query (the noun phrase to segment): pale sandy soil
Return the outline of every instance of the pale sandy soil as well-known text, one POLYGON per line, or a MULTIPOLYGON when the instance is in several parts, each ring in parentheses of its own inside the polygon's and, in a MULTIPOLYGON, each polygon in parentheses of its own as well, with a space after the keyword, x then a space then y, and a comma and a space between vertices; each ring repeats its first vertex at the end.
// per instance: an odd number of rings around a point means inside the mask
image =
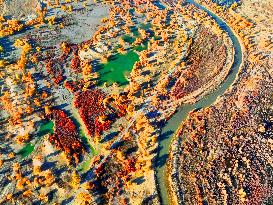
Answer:
MULTIPOLYGON (((145 176, 143 180, 144 180, 144 183, 136 184, 138 183, 132 183, 132 185, 126 189, 130 195, 131 203, 133 205, 137 205, 142 204, 144 198, 147 197, 152 196, 157 194, 155 190, 156 185, 155 182, 156 181, 154 171, 152 170, 148 171, 146 171, 144 176, 145 176)), ((159 202, 157 198, 155 197, 154 201, 153 199, 153 204, 159 204, 159 202)))
POLYGON ((76 22, 73 25, 65 27, 65 28, 61 30, 61 35, 63 35, 67 37, 71 42, 76 43, 80 43, 87 40, 91 38, 94 33, 97 29, 98 25, 99 25, 102 18, 108 16, 108 9, 110 9, 106 6, 97 5, 99 6, 94 6, 94 7, 91 11, 87 12, 80 12, 72 18, 72 22, 76 22))
POLYGON ((257 51, 261 51, 265 54, 266 58, 266 59, 262 65, 271 75, 272 78, 273 76, 273 29, 272 24, 273 26, 273 20, 272 16, 273 12, 272 1, 270 0, 258 1, 260 0, 246 0, 242 1, 242 6, 241 6, 235 10, 238 12, 243 16, 252 21, 256 24, 256 26, 253 31, 254 35, 252 37, 254 41, 257 46, 257 51))
POLYGON ((44 151, 43 149, 45 156, 46 156, 50 154, 54 153, 55 150, 54 149, 53 145, 47 140, 45 140, 44 143, 44 151))
POLYGON ((0 4, 0 15, 11 16, 16 17, 14 18, 19 18, 23 17, 24 18, 28 18, 28 16, 31 16, 36 14, 36 9, 38 5, 39 7, 39 1, 37 0, 4 0, 1 6, 1 2, 0 4))

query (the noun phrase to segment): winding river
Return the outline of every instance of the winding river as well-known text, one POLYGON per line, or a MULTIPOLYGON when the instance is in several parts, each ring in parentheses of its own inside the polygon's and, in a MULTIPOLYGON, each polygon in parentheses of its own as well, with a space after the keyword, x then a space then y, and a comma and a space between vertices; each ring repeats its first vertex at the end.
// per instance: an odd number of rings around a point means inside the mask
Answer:
POLYGON ((193 104, 188 104, 182 105, 179 109, 170 119, 163 128, 159 143, 159 150, 157 164, 156 172, 156 176, 162 204, 170 204, 167 192, 167 179, 165 173, 166 167, 166 162, 168 158, 169 150, 173 136, 174 137, 179 126, 187 117, 189 112, 193 110, 207 107, 213 104, 219 96, 223 95, 226 90, 233 84, 242 62, 242 50, 239 41, 231 29, 223 20, 206 8, 197 3, 192 0, 188 0, 187 2, 192 4, 206 12, 215 20, 224 31, 228 33, 233 43, 235 53, 234 58, 234 62, 232 66, 229 74, 224 82, 215 90, 197 102, 193 104))

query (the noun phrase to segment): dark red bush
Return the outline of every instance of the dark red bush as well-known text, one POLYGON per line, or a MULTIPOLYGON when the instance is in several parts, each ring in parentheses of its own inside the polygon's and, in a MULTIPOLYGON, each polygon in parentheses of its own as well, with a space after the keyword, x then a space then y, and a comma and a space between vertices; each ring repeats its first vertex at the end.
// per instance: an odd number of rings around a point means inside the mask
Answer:
POLYGON ((79 136, 76 127, 71 119, 68 117, 64 111, 55 109, 51 113, 49 117, 53 120, 54 124, 54 135, 50 136, 50 142, 56 145, 56 147, 60 149, 65 152, 68 156, 72 156, 72 155, 76 158, 75 160, 77 161, 79 156, 83 151, 83 146, 81 141, 78 136, 79 136))

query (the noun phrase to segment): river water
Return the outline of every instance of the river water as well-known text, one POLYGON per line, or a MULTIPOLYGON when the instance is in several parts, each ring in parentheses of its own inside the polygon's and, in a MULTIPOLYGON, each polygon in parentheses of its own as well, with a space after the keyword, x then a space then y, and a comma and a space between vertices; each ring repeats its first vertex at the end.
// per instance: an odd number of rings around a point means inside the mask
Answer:
POLYGON ((215 90, 197 102, 193 104, 188 104, 182 105, 179 109, 170 119, 163 128, 161 136, 159 142, 159 151, 158 155, 156 171, 156 175, 159 191, 160 196, 162 204, 170 204, 167 192, 166 173, 165 175, 166 165, 166 161, 167 161, 172 139, 175 135, 175 133, 181 124, 187 117, 189 112, 193 110, 207 107, 213 104, 219 96, 223 95, 224 93, 233 83, 239 70, 239 68, 242 62, 242 52, 239 41, 230 28, 225 22, 216 15, 202 6, 192 0, 188 0, 188 2, 207 12, 218 24, 224 31, 228 33, 233 43, 235 53, 234 58, 234 62, 232 66, 229 74, 225 81, 215 90))

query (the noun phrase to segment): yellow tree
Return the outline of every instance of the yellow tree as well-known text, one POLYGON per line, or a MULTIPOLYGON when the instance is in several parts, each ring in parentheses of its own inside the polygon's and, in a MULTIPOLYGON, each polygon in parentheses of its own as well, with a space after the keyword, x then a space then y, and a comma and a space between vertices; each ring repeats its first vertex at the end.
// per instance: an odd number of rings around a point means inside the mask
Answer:
POLYGON ((80 184, 80 179, 81 181, 80 177, 76 171, 73 171, 71 179, 71 185, 72 187, 77 189, 78 188, 80 184))

